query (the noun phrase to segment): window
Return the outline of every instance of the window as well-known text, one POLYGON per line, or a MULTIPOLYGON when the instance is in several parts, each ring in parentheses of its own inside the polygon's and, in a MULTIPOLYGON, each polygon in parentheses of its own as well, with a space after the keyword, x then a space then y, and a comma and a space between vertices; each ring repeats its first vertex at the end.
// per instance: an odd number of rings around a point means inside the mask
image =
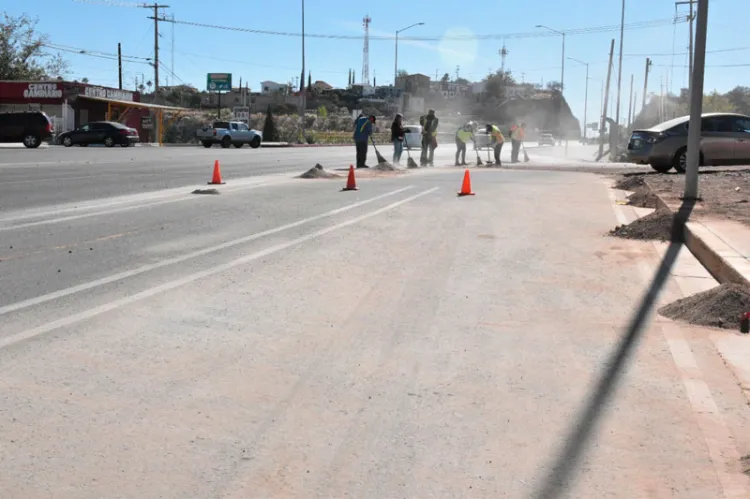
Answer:
POLYGON ((107 130, 111 127, 107 124, 105 123, 91 123, 90 125, 90 129, 93 130, 98 131, 107 130))
POLYGON ((248 131, 249 129, 249 128, 246 124, 242 123, 239 126, 239 130, 242 131, 248 131))
POLYGON ((746 133, 750 134, 750 119, 746 118, 736 118, 733 120, 734 124, 734 133, 746 133))
POLYGON ((91 127, 89 126, 91 125, 88 124, 84 125, 78 130, 83 131, 89 131, 91 127))
POLYGON ((703 118, 701 127, 703 132, 733 132, 733 124, 731 119, 727 117, 723 116, 715 116, 713 117, 703 118))

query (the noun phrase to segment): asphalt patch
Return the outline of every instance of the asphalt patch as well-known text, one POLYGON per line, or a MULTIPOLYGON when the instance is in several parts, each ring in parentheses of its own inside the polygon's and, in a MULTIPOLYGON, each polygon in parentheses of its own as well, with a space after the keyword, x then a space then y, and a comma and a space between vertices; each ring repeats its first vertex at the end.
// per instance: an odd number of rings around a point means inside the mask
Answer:
POLYGON ((640 187, 645 185, 645 180, 642 174, 637 174, 635 175, 623 175, 623 177, 615 183, 614 188, 620 190, 633 191, 640 187))
POLYGON ((674 215, 669 210, 661 209, 628 224, 615 227, 609 234, 620 238, 639 240, 656 240, 667 241, 671 240, 671 236, 674 219, 674 215))
POLYGON ((308 179, 326 179, 339 178, 340 175, 333 173, 325 171, 320 164, 316 164, 315 166, 306 172, 297 177, 299 178, 308 179))
POLYGON ((750 293, 745 287, 734 284, 726 283, 710 290, 703 292, 678 300, 659 309, 660 314, 671 319, 683 321, 695 325, 705 326, 729 329, 739 329, 741 315, 750 311, 750 293))
POLYGON ((643 186, 637 187, 633 193, 627 197, 628 205, 644 208, 657 208, 657 196, 644 184, 643 186))
POLYGON ((217 195, 221 193, 216 189, 214 188, 210 188, 208 189, 197 189, 191 192, 193 194, 217 195))

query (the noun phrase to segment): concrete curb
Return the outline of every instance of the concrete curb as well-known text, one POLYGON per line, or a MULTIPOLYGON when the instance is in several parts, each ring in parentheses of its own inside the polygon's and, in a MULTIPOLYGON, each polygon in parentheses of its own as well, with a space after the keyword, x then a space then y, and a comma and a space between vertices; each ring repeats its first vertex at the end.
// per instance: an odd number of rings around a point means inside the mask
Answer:
MULTIPOLYGON (((684 227, 683 240, 685 245, 706 270, 721 284, 730 283, 750 287, 750 262, 733 248, 714 233, 705 225, 699 221, 688 221, 684 227)), ((644 179, 644 184, 650 192, 655 196, 657 209, 665 209, 674 215, 675 211, 644 179)))

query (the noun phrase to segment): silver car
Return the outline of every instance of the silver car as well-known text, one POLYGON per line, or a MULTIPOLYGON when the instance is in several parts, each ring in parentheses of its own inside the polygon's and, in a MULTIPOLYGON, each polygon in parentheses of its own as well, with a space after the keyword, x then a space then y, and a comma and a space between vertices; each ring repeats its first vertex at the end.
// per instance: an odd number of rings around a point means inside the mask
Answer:
MULTIPOLYGON (((684 116, 660 124, 648 129, 633 130, 628 146, 628 157, 632 162, 649 165, 658 172, 665 173, 673 168, 679 173, 684 173, 687 162, 687 145, 689 116, 684 116)), ((700 158, 700 166, 750 164, 750 117, 732 113, 707 113, 702 115, 700 158)))

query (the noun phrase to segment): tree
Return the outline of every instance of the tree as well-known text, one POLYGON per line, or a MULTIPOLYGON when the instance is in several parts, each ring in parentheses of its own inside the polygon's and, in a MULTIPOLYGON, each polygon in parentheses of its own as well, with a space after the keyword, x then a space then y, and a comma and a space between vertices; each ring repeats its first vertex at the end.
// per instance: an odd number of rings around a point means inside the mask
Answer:
POLYGON ((48 41, 48 36, 37 33, 36 28, 38 20, 23 14, 17 17, 4 13, 0 23, 0 80, 39 80, 49 78, 55 78, 66 74, 69 66, 60 54, 52 55, 45 53, 44 49, 48 41))
POLYGON ((87 77, 83 77, 81 80, 82 83, 87 84, 89 83, 89 79, 87 77))
POLYGON ((719 93, 715 90, 710 94, 704 95, 703 102, 703 112, 736 112, 736 108, 732 104, 727 96, 719 93))
POLYGON ((275 121, 272 114, 270 104, 268 107, 264 125, 263 130, 263 137, 264 141, 269 142, 274 142, 278 141, 278 132, 275 121))
POLYGON ((456 83, 463 86, 470 85, 471 83, 470 81, 464 78, 458 77, 460 78, 456 78, 455 83, 456 83))
POLYGON ((501 101, 505 101, 505 89, 509 86, 515 84, 510 72, 499 70, 496 73, 488 75, 483 81, 485 82, 485 90, 487 97, 494 98, 501 101))
POLYGON ((562 87, 561 83, 557 81, 551 81, 547 83, 546 88, 551 91, 561 91, 562 87))
POLYGON ((736 108, 737 112, 744 114, 750 114, 750 87, 745 87, 739 86, 725 94, 731 104, 736 108))
POLYGON ((400 78, 409 76, 409 73, 405 70, 401 69, 397 71, 397 78, 400 78))
POLYGON ((443 83, 448 83, 450 80, 450 75, 447 73, 445 73, 442 77, 440 81, 443 83))
POLYGON ((309 93, 312 89, 311 73, 309 70, 308 75, 308 79, 307 90, 309 93))

